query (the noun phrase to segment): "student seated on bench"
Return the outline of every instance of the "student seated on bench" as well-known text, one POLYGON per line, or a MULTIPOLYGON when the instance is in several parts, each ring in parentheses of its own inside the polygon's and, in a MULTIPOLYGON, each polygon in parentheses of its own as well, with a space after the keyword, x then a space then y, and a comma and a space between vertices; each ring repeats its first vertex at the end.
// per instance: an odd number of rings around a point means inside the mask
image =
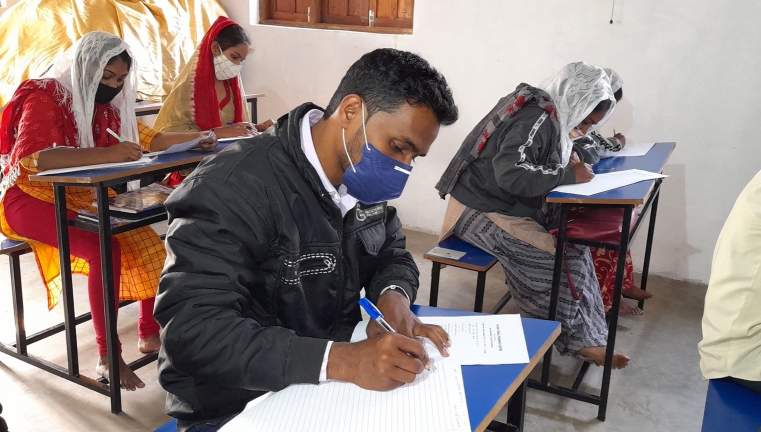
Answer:
POLYGON ((702 322, 703 338, 699 344, 701 370, 705 379, 729 378, 761 394, 761 171, 746 186, 737 199, 723 227, 716 243, 702 322))
POLYGON ((416 157, 427 154, 441 127, 457 120, 457 110, 444 77, 416 54, 383 48, 364 55, 349 68, 325 111, 308 102, 279 119, 274 135, 264 134, 235 145, 202 164, 179 186, 166 203, 171 218, 167 239, 168 258, 162 277, 155 316, 163 327, 159 359, 160 383, 168 392, 168 412, 178 419, 181 431, 220 426, 258 395, 297 383, 318 383, 328 379, 352 382, 369 389, 391 389, 414 380, 427 361, 422 344, 412 336, 428 336, 445 355, 448 336, 440 327, 424 325, 409 311, 418 287, 418 270, 405 245, 405 237, 395 210, 385 202, 400 196, 416 157), (384 334, 374 323, 368 327, 368 341, 347 343, 360 314, 357 302, 364 287, 367 297, 376 303, 399 334, 384 334))
MULTIPOLYGON (((161 131, 201 131, 212 130, 220 138, 255 135, 256 131, 249 122, 250 114, 246 101, 240 73, 243 64, 251 50, 251 41, 241 26, 227 17, 219 17, 208 30, 194 55, 183 68, 177 81, 164 102, 156 119, 155 128, 161 131)), ((272 125, 271 120, 255 126, 260 132, 272 125)))
MULTIPOLYGON (((243 136, 252 136, 268 128, 273 124, 270 120, 258 125, 253 125, 248 122, 251 117, 247 105, 240 73, 243 64, 251 50, 251 43, 248 36, 240 25, 226 17, 218 17, 207 32, 196 52, 182 70, 176 83, 164 102, 156 119, 154 127, 163 132, 213 131, 218 138, 225 138, 243 136)), ((180 172, 174 172, 167 177, 166 184, 173 187, 179 184, 191 170, 180 172)))
MULTIPOLYGON (((51 78, 24 81, 18 88, 4 111, 0 125, 0 153, 3 159, 0 216, 0 231, 10 238, 28 242, 34 251, 43 281, 48 291, 48 304, 51 309, 57 303, 60 292, 58 241, 52 187, 28 181, 29 174, 51 169, 140 159, 143 150, 160 150, 189 136, 167 134, 138 142, 138 131, 134 110, 135 68, 127 46, 120 38, 108 33, 94 32, 84 35, 73 53, 68 53, 57 62, 51 78), (106 131, 107 127, 126 138, 127 142, 119 142, 106 131)), ((152 317, 154 299, 165 254, 161 240, 151 228, 146 227, 113 236, 114 286, 119 300, 140 300, 140 317, 138 322, 139 350, 147 354, 159 349, 158 325, 152 317)), ((73 258, 72 272, 88 274, 88 291, 97 344, 100 356, 96 370, 101 376, 108 377, 99 237, 95 233, 69 226, 70 251, 73 258)), ((69 188, 65 196, 70 219, 79 211, 92 208, 94 196, 90 188, 69 188)), ((143 386, 142 381, 120 360, 121 385, 130 390, 143 386)))
MULTIPOLYGON (((571 130, 578 129, 584 133, 603 118, 615 103, 607 74, 600 68, 582 63, 573 63, 566 66, 542 89, 521 83, 515 91, 502 98, 466 138, 436 187, 442 197, 451 194, 450 206, 460 207, 454 216, 450 208, 446 219, 453 222, 455 235, 497 256, 504 268, 511 293, 523 314, 546 319, 548 315, 555 257, 555 241, 547 231, 552 222, 544 203, 544 195, 558 185, 590 181, 593 176, 590 166, 582 162, 572 153, 571 130)), ((590 253, 586 246, 567 245, 561 278, 557 318, 562 323, 562 333, 555 345, 561 353, 577 355, 600 365, 604 362, 607 339, 607 323, 590 253)), ((625 367, 630 359, 622 354, 615 354, 613 367, 625 367)))

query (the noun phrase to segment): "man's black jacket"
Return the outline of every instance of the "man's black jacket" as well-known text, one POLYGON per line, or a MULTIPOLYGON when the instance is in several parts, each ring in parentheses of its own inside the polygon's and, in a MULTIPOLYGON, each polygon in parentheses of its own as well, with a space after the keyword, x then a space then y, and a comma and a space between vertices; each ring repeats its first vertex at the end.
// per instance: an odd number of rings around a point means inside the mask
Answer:
POLYGON ((300 119, 315 105, 305 104, 279 119, 275 135, 263 135, 237 143, 201 164, 166 201, 170 222, 166 243, 168 257, 161 279, 155 315, 162 327, 162 346, 159 356, 160 384, 168 391, 167 408, 170 415, 190 423, 225 416, 242 410, 247 402, 266 391, 279 390, 293 383, 317 383, 327 340, 347 341, 360 316, 357 303, 362 287, 374 302, 382 289, 392 284, 402 287, 414 302, 418 284, 418 270, 409 252, 405 250, 405 238, 395 209, 384 204, 356 207, 342 217, 301 148, 300 119))

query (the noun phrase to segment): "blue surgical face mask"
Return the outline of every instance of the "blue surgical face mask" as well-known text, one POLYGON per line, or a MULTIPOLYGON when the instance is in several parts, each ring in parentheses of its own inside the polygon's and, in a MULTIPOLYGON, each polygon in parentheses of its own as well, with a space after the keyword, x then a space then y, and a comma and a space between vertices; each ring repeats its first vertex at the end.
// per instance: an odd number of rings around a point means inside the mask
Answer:
POLYGON ((413 167, 400 162, 382 153, 374 146, 368 142, 365 126, 364 104, 362 110, 362 125, 365 142, 363 146, 361 161, 355 165, 351 160, 346 142, 345 129, 341 129, 344 148, 351 167, 344 172, 342 182, 346 187, 349 194, 364 204, 373 204, 398 198, 401 194, 413 167))

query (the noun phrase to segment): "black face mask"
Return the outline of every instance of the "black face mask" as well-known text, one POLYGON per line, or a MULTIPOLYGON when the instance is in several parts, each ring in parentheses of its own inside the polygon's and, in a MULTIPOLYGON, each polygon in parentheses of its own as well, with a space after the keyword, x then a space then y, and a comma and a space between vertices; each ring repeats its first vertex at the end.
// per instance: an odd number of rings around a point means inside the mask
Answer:
POLYGON ((113 100, 115 96, 119 94, 123 88, 123 85, 115 88, 109 86, 102 83, 99 83, 95 96, 95 102, 101 104, 105 104, 109 103, 113 100))

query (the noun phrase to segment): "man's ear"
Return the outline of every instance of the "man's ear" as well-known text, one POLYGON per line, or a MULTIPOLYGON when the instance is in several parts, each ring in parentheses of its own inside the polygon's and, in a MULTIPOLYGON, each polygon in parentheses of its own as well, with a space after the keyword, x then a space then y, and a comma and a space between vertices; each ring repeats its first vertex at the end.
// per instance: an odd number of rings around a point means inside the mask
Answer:
POLYGON ((344 97, 341 101, 335 114, 340 125, 343 129, 351 129, 351 125, 356 123, 357 118, 361 117, 361 111, 363 108, 363 102, 361 97, 355 94, 351 94, 344 97))

